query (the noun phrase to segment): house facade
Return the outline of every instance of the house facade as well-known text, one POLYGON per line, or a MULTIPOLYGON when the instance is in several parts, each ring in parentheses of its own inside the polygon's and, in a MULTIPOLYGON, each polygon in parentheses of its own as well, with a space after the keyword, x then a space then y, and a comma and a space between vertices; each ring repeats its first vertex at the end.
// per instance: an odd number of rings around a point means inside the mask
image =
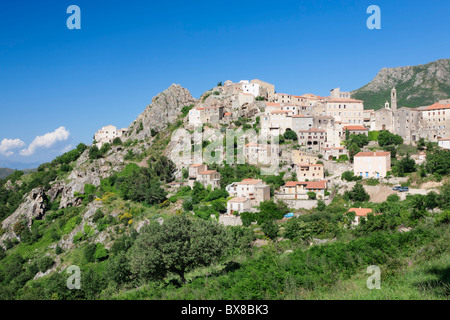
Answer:
POLYGON ((194 164, 189 166, 189 170, 188 185, 193 188, 195 181, 197 181, 202 184, 205 188, 209 185, 213 188, 220 188, 220 173, 215 170, 208 170, 207 164, 194 164))
POLYGON ((354 172, 355 176, 360 176, 364 178, 383 178, 387 176, 387 172, 391 169, 391 152, 360 152, 354 156, 354 172))
POLYGON ((318 199, 325 199, 325 192, 327 187, 327 183, 326 179, 321 181, 309 181, 305 182, 297 181, 290 181, 285 184, 281 189, 282 193, 281 195, 283 199, 290 200, 299 200, 304 199, 302 200, 308 199, 308 192, 314 192, 318 199))

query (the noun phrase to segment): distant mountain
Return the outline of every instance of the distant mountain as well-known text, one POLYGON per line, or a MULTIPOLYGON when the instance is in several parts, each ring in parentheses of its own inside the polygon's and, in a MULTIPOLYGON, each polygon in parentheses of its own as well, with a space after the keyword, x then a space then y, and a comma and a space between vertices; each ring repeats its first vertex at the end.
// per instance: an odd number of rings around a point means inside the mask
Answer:
POLYGON ((14 169, 6 168, 0 168, 0 179, 4 179, 5 178, 11 174, 15 171, 14 169))
MULTIPOLYGON (((4 179, 5 178, 11 174, 15 171, 15 169, 5 168, 0 168, 0 179, 4 179)), ((38 170, 36 169, 23 169, 25 170, 20 170, 22 171, 26 174, 27 173, 34 172, 38 170)))
POLYGON ((450 59, 442 59, 424 65, 400 67, 394 68, 383 68, 371 82, 359 89, 352 92, 352 98, 364 100, 365 109, 381 109, 387 100, 390 104, 390 95, 391 89, 395 86, 397 90, 398 102, 398 107, 416 107, 430 105, 441 99, 446 99, 450 98, 450 59))

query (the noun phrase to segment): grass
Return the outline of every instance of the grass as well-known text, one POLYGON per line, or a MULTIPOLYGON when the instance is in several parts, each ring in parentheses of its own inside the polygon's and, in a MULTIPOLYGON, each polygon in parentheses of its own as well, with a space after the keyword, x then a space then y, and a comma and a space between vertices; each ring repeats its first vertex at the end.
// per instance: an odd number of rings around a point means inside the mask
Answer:
POLYGON ((449 299, 450 295, 450 255, 447 253, 442 256, 428 261, 424 261, 416 265, 408 265, 409 261, 406 259, 402 261, 402 267, 393 275, 383 277, 383 269, 381 269, 381 289, 367 289, 367 280, 370 275, 365 273, 366 270, 362 270, 353 277, 347 280, 339 282, 331 288, 320 288, 313 291, 299 290, 294 295, 285 298, 292 299, 321 300, 436 300, 449 299))

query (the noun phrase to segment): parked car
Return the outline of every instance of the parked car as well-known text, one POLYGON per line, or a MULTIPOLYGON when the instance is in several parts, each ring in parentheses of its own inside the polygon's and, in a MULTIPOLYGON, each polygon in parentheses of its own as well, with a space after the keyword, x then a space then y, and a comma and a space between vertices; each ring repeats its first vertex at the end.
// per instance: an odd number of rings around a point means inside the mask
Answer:
POLYGON ((392 188, 394 191, 400 191, 401 188, 402 190, 402 187, 400 186, 396 186, 392 188))
POLYGON ((408 192, 409 190, 409 188, 407 187, 402 187, 398 190, 401 192, 408 192))

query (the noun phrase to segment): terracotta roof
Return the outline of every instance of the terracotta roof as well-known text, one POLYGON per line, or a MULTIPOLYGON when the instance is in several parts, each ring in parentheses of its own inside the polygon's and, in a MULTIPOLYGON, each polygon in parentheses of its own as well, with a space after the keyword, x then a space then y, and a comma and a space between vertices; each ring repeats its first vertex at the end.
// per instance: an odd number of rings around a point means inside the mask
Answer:
POLYGON ((363 103, 363 100, 350 99, 346 98, 331 98, 333 99, 328 99, 327 102, 333 102, 350 103, 363 103))
POLYGON ((241 185, 253 185, 261 183, 263 181, 260 179, 245 179, 243 180, 237 184, 241 185))
POLYGON ((298 185, 304 184, 305 186, 307 183, 307 182, 291 181, 290 181, 286 183, 285 186, 286 187, 294 187, 298 185))
POLYGON ((268 103, 267 101, 266 106, 282 106, 278 103, 268 103))
POLYGON ((321 180, 323 181, 309 181, 305 182, 295 181, 290 181, 285 184, 285 187, 294 187, 298 185, 305 185, 305 188, 308 189, 326 189, 326 180, 321 180))
POLYGON ((199 172, 200 175, 208 175, 210 174, 218 172, 215 170, 207 170, 205 171, 199 172))
POLYGON ((356 216, 367 216, 368 213, 372 213, 373 211, 372 209, 368 208, 352 208, 347 211, 348 212, 355 212, 356 216))
POLYGON ((353 157, 384 157, 391 154, 389 153, 391 152, 359 152, 353 157))
POLYGON ((229 113, 224 113, 224 116, 228 116, 232 114, 231 112, 227 112, 229 113))
POLYGON ((299 130, 299 132, 326 132, 325 130, 316 128, 311 128, 308 130, 299 130))
POLYGON ((436 103, 430 106, 423 110, 429 111, 427 110, 435 110, 444 109, 448 109, 450 108, 450 104, 442 104, 436 103))
POLYGON ((236 197, 236 198, 231 199, 227 202, 236 203, 242 203, 247 201, 250 199, 240 197, 236 197))
POLYGON ((323 181, 308 181, 307 184, 306 188, 309 189, 326 189, 326 180, 321 180, 323 181))
POLYGON ((198 167, 204 165, 202 164, 194 164, 190 165, 190 167, 198 167))
POLYGON ((344 126, 343 128, 344 132, 346 129, 351 130, 361 130, 368 131, 369 129, 362 126, 344 126))
POLYGON ((283 110, 285 111, 272 111, 271 114, 283 114, 293 112, 291 111, 283 110))
POLYGON ((443 138, 437 140, 439 141, 450 141, 450 137, 448 138, 443 138))

